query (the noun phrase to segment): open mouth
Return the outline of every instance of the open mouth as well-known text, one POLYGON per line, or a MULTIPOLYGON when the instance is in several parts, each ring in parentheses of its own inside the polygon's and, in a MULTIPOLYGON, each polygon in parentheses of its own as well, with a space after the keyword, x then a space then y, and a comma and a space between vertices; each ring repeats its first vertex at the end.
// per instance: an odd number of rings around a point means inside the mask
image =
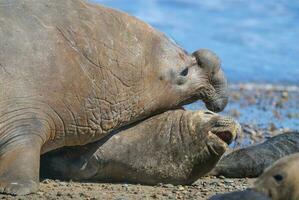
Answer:
POLYGON ((212 131, 212 133, 219 137, 219 138, 227 144, 229 145, 232 141, 233 139, 233 135, 231 131, 212 131))

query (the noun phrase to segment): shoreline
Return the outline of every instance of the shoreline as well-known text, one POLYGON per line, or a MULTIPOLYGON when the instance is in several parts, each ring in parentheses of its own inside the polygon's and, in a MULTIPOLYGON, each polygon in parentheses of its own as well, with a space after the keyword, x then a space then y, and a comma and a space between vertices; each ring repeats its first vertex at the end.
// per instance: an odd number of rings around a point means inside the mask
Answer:
POLYGON ((239 89, 241 88, 247 90, 272 90, 278 92, 286 91, 289 92, 299 92, 299 86, 298 86, 294 84, 281 84, 263 83, 265 84, 261 83, 247 82, 249 83, 233 83, 229 85, 229 89, 239 89))

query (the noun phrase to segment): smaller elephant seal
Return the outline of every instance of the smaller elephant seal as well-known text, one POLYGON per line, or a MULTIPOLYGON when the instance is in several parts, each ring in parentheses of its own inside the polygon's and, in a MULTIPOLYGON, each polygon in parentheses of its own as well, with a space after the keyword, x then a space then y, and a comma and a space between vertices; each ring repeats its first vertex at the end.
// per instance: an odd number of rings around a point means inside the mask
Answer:
POLYGON ((256 190, 251 189, 247 189, 243 191, 237 191, 229 193, 215 195, 208 199, 210 200, 271 200, 270 198, 263 194, 255 191, 256 190))
POLYGON ((41 168, 42 176, 49 178, 68 179, 81 181, 86 180, 113 182, 128 182, 152 185, 160 183, 183 184, 190 184, 213 169, 216 164, 234 138, 241 130, 240 125, 235 121, 229 117, 222 116, 209 111, 188 111, 181 109, 177 109, 154 116, 131 127, 115 134, 98 142, 80 147, 68 147, 45 154, 42 158, 41 163, 41 168))
POLYGON ((270 167, 266 169, 264 173, 260 176, 254 184, 254 189, 259 192, 263 193, 268 196, 273 200, 299 200, 299 175, 298 171, 299 163, 299 152, 286 157, 282 158, 276 162, 270 167))
POLYGON ((265 169, 281 158, 289 155, 295 153, 299 152, 299 132, 287 132, 273 137, 264 142, 260 144, 237 150, 225 156, 221 159, 217 165, 210 174, 211 175, 219 176, 222 175, 226 177, 235 178, 253 177, 257 177, 262 174, 265 169))
POLYGON ((246 200, 271 200, 299 200, 299 176, 298 172, 299 160, 299 152, 282 158, 275 162, 272 166, 268 167, 262 175, 256 180, 252 189, 248 189, 244 191, 238 191, 230 193, 213 196, 210 200, 235 200, 239 199, 246 200))

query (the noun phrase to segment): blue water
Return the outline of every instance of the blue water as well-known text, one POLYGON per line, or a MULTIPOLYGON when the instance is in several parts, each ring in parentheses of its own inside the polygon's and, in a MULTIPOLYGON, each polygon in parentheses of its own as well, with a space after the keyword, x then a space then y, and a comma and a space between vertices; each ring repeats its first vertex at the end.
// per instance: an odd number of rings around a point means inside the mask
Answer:
POLYGON ((127 12, 145 21, 174 39, 179 44, 188 51, 191 52, 199 48, 208 48, 213 50, 221 57, 224 69, 228 77, 231 82, 265 82, 289 84, 299 84, 299 0, 185 0, 90 0, 98 3, 127 12))

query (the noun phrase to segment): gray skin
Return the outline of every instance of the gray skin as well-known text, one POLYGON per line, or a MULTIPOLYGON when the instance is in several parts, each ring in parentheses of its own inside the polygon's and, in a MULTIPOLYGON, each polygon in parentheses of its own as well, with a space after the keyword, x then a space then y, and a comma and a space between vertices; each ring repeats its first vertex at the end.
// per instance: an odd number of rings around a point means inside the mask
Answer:
POLYGON ((264 194, 262 193, 260 193, 252 189, 248 189, 243 191, 239 191, 223 194, 219 194, 214 196, 208 199, 211 200, 273 200, 264 194))
POLYGON ((125 128, 132 124, 157 114, 200 99, 204 101, 209 109, 217 112, 223 110, 227 103, 227 87, 226 80, 220 67, 219 58, 212 52, 208 50, 200 50, 191 55, 172 42, 163 34, 157 31, 147 24, 135 18, 124 13, 100 6, 90 4, 80 0, 1 0, 0 5, 0 149, 0 192, 8 194, 22 195, 38 191, 40 155, 49 151, 66 146, 84 145, 96 141, 125 128))
POLYGON ((186 111, 181 109, 166 112, 152 117, 136 125, 101 140, 95 143, 86 145, 81 147, 68 147, 50 152, 42 156, 41 165, 41 171, 43 177, 58 179, 68 179, 80 181, 87 180, 113 182, 129 182, 153 185, 159 183, 184 184, 191 184, 199 178, 209 172, 216 164, 234 138, 241 130, 240 125, 229 117, 224 117, 209 111, 186 111))
POLYGON ((271 138, 260 144, 237 150, 223 157, 219 162, 215 168, 210 174, 218 176, 222 175, 226 177, 235 178, 253 177, 257 177, 262 174, 264 170, 271 165, 276 161, 281 158, 288 155, 299 152, 299 132, 285 132, 285 133, 275 136, 271 138))

